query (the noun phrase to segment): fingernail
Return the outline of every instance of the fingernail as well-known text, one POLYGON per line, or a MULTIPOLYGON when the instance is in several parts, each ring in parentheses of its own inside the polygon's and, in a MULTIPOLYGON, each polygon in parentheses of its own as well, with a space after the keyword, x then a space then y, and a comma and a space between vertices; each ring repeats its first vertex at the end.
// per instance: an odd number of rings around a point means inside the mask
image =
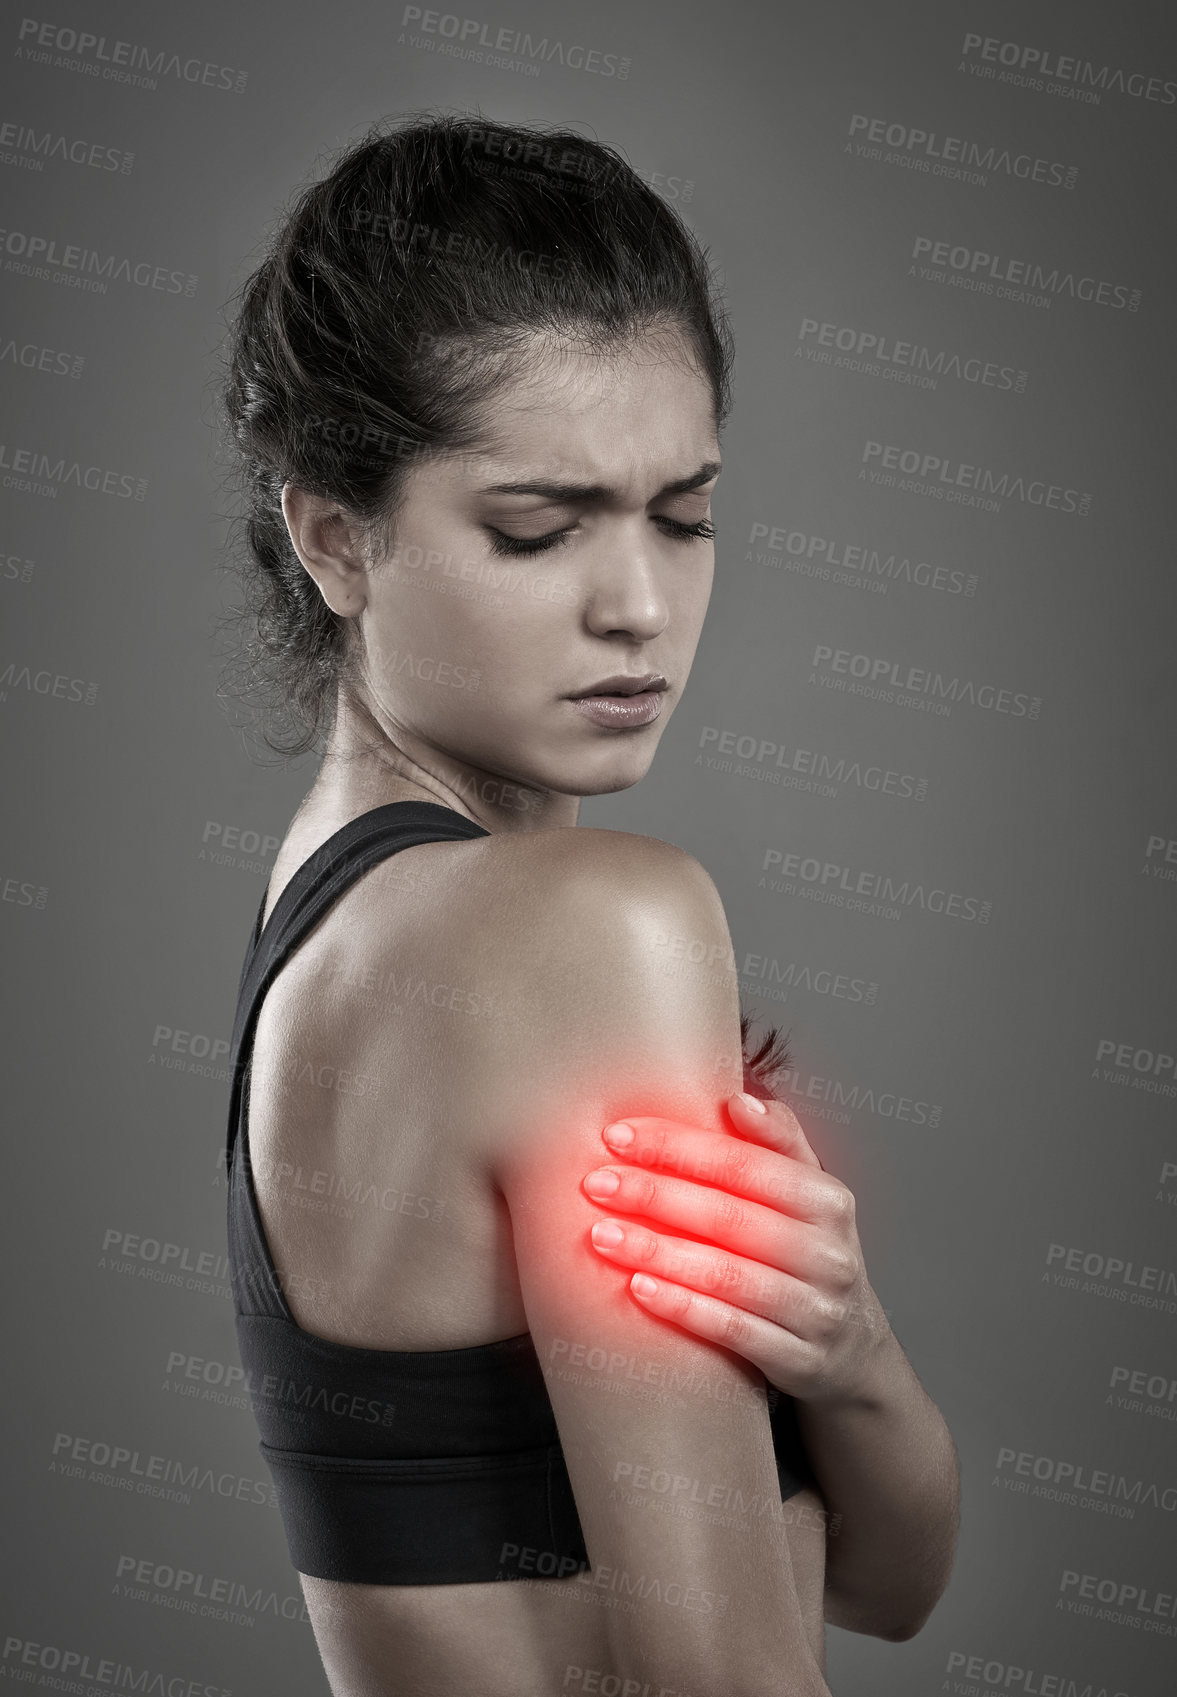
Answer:
POLYGON ((605 1127, 602 1135, 607 1142, 617 1148, 627 1147, 633 1142, 636 1134, 633 1127, 623 1122, 619 1122, 605 1127))
POLYGON ((764 1115, 767 1111, 766 1104, 760 1099, 747 1092, 742 1091, 737 1093, 740 1099, 750 1111, 764 1115))
POLYGON ((622 1242, 624 1237, 624 1231, 614 1222, 598 1222, 592 1226, 591 1234, 593 1242, 598 1246, 604 1248, 614 1248, 622 1242))
POLYGON ((583 1181, 584 1188, 591 1195, 604 1198, 615 1194, 620 1185, 619 1175, 611 1170, 601 1169, 588 1174, 583 1181))
POLYGON ((657 1281, 642 1273, 633 1274, 630 1287, 635 1294, 644 1297, 651 1297, 657 1292, 658 1286, 657 1281))

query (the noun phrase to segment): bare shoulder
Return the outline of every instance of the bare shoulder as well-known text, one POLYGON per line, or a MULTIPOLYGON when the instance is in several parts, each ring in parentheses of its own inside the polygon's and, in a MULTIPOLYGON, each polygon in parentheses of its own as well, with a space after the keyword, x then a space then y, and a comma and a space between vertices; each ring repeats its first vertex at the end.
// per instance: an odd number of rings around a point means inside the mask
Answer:
POLYGON ((630 927, 701 910, 722 922, 722 903, 710 874, 690 853, 659 838, 627 832, 577 826, 517 834, 502 834, 480 841, 480 856, 469 858, 468 894, 485 901, 483 912, 488 935, 511 931, 522 914, 533 936, 556 929, 571 947, 583 946, 602 929, 612 931, 620 939, 630 927))
POLYGON ((606 1113, 667 1112, 714 1118, 720 1098, 743 1081, 738 990, 732 945, 721 898, 707 870, 689 853, 658 838, 576 827, 478 844, 485 852, 463 880, 457 911, 450 907, 451 937, 464 932, 464 971, 474 975, 492 1017, 466 1029, 466 1049, 480 1106, 479 1123, 493 1146, 519 1148, 522 1125, 534 1122, 537 1102, 556 1103, 574 1093, 582 1109, 606 1113))
POLYGON ((734 960, 722 899, 708 872, 690 853, 657 837, 573 826, 480 842, 481 856, 468 860, 459 909, 451 908, 455 936, 461 932, 465 959, 532 1004, 532 1029, 541 1033, 548 1018, 564 1015, 570 993, 582 1007, 593 990, 608 994, 608 1005, 596 1009, 597 1025, 611 1012, 622 1019, 654 989, 669 999, 716 989, 707 972, 677 970, 686 962, 722 975, 734 960))

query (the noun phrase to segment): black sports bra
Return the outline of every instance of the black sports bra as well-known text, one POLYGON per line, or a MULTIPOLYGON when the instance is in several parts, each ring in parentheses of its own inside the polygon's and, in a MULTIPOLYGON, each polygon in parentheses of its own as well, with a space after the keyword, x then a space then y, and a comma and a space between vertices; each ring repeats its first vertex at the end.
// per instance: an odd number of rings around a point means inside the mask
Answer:
MULTIPOLYGON (((377 807, 342 827, 296 870, 262 928, 263 898, 240 978, 230 1060, 228 1241, 237 1335, 264 1458, 271 1471, 293 1565, 304 1574, 330 1580, 396 1585, 484 1582, 519 1577, 521 1560, 535 1573, 563 1577, 590 1565, 543 1373, 529 1333, 472 1347, 427 1351, 380 1350, 328 1342, 300 1328, 289 1309, 262 1227, 247 1149, 250 1057, 260 1004, 279 970, 337 897, 375 864, 411 844, 487 836, 485 829, 440 804, 409 801, 377 807)), ((768 1387, 769 1413, 783 1500, 813 1481, 790 1398, 768 1387)))

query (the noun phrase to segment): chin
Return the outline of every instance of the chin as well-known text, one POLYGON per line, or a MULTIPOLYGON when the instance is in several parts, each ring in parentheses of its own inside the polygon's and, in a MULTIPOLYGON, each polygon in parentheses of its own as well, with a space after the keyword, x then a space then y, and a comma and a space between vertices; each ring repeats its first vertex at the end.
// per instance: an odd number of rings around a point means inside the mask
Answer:
POLYGON ((633 787, 645 777, 653 761, 654 746, 639 750, 602 751, 597 760, 582 762, 573 782, 567 782, 566 787, 573 793, 586 797, 593 795, 616 793, 633 787))
POLYGON ((591 780, 587 779, 576 787, 574 793, 583 798, 598 795, 617 793, 635 786, 646 775, 644 770, 635 775, 619 776, 612 780, 606 777, 591 780))

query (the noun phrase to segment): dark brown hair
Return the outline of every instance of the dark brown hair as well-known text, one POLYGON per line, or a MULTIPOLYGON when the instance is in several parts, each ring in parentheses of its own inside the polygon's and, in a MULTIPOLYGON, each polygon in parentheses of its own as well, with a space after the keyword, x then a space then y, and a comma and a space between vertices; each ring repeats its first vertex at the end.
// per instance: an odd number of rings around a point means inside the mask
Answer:
POLYGON ((321 746, 330 728, 338 686, 350 676, 350 623, 331 612, 291 545, 280 506, 285 482, 341 504, 375 557, 385 552, 408 470, 428 454, 473 448, 479 441, 497 388, 517 375, 536 331, 602 354, 632 338, 674 330, 710 386, 717 433, 730 411, 731 335, 706 253, 680 218, 613 148, 563 129, 508 126, 474 116, 424 114, 375 127, 339 157, 328 175, 304 190, 279 224, 261 264, 244 282, 229 333, 221 400, 245 514, 231 531, 247 598, 224 622, 245 628, 223 676, 223 690, 262 707, 265 745, 284 756, 321 746))

